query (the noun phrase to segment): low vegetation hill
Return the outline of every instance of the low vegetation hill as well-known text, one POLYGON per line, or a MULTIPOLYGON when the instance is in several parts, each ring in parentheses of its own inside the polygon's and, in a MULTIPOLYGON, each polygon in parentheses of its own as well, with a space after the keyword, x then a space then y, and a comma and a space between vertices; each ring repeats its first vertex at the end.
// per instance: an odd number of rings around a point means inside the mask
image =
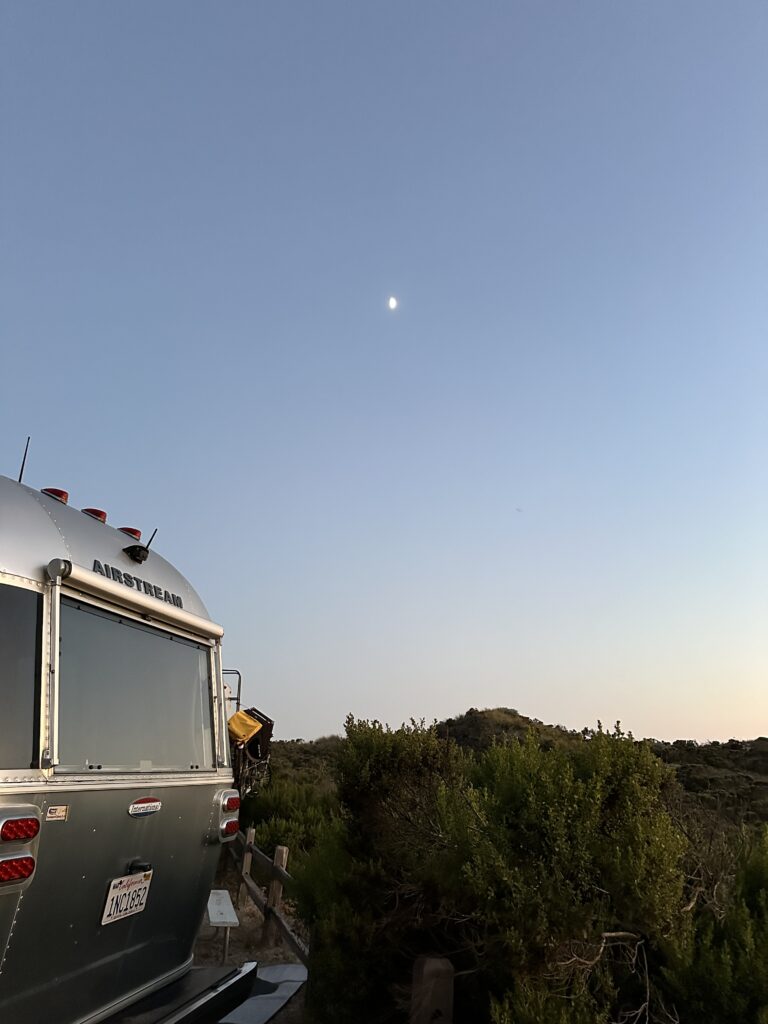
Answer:
MULTIPOLYGON (((734 740, 701 743, 683 739, 672 742, 649 740, 652 750, 661 760, 673 766, 683 788, 729 821, 768 822, 768 737, 762 736, 750 741, 734 740)), ((495 744, 523 740, 532 729, 544 749, 580 744, 593 735, 593 730, 574 731, 559 725, 550 725, 526 716, 511 708, 478 709, 472 708, 465 713, 436 724, 438 737, 452 739, 462 748, 477 752, 486 750, 495 744)), ((273 742, 272 767, 277 778, 319 784, 324 788, 332 784, 333 765, 344 741, 340 736, 331 736, 308 741, 297 739, 273 742)))
MULTIPOLYGON (((768 822, 768 737, 760 737, 749 741, 731 739, 725 742, 698 743, 692 740, 677 740, 671 743, 652 739, 648 741, 657 757, 674 767, 679 781, 686 791, 697 795, 701 802, 731 821, 768 822)), ((529 730, 534 730, 543 748, 555 746, 571 746, 590 738, 594 733, 590 728, 577 732, 558 725, 548 725, 520 714, 515 709, 497 708, 488 710, 469 709, 465 714, 441 723, 437 727, 439 735, 453 738, 459 745, 474 750, 483 750, 498 742, 507 742, 511 739, 523 740, 529 730)))
POLYGON ((286 740, 273 740, 271 747, 271 761, 274 778, 299 780, 310 783, 324 783, 330 778, 333 764, 340 748, 344 741, 341 736, 329 736, 307 741, 301 738, 286 740))

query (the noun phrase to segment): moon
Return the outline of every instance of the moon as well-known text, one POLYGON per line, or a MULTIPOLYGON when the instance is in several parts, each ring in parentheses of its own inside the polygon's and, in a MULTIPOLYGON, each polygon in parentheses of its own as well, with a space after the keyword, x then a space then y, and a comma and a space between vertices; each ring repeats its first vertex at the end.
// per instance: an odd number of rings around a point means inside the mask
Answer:
POLYGON ((398 299, 394 296, 390 296, 388 300, 388 307, 390 311, 396 310, 398 306, 398 299))

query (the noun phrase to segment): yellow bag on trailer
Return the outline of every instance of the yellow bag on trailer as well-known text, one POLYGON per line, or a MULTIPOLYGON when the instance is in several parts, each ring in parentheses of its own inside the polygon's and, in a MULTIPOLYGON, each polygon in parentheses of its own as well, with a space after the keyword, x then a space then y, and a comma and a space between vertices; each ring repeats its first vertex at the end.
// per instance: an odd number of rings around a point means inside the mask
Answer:
POLYGON ((228 730, 230 738, 240 746, 245 746, 263 727, 262 723, 256 719, 246 710, 242 710, 235 713, 228 721, 228 730))

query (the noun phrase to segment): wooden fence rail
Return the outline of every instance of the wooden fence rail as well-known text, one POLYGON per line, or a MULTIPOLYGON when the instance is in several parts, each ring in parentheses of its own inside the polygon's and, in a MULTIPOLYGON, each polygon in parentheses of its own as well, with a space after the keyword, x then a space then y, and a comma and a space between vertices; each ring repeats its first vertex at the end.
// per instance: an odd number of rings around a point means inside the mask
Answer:
MULTIPOLYGON (((239 832, 234 842, 227 847, 241 874, 241 885, 237 902, 241 907, 243 897, 247 893, 265 918, 261 941, 265 944, 273 942, 278 932, 304 965, 309 965, 309 948, 293 931, 282 910, 282 893, 284 884, 290 886, 293 880, 285 868, 289 850, 284 846, 277 846, 273 860, 254 844, 255 829, 249 828, 246 834, 239 832), (271 881, 266 895, 251 876, 251 869, 254 862, 271 881), (240 847, 242 851, 239 855, 235 847, 240 847)), ((453 1017, 454 968, 448 960, 438 957, 419 957, 415 963, 413 973, 410 1024, 451 1024, 453 1017)))
POLYGON ((274 858, 270 858, 254 844, 254 829, 249 828, 246 834, 239 832, 234 842, 229 845, 229 851, 241 872, 241 885, 237 902, 241 906, 243 894, 247 893, 264 917, 262 940, 263 944, 272 944, 279 933, 305 966, 309 964, 309 948, 293 931, 282 910, 282 898, 283 886, 292 884, 293 878, 285 869, 289 849, 283 846, 277 847, 274 858), (251 876, 251 869, 254 862, 271 881, 266 895, 251 876), (238 845, 242 851, 240 855, 235 851, 238 845))

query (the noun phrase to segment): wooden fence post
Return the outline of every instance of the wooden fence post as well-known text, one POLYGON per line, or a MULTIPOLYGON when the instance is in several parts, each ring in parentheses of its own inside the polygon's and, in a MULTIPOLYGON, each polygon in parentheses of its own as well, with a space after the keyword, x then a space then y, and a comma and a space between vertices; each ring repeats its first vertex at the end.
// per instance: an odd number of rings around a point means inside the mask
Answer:
POLYGON ((449 960, 445 958, 423 956, 416 959, 414 966, 410 1019, 410 1024, 453 1024, 454 969, 449 960))
MULTIPOLYGON (((241 876, 250 874, 252 855, 248 847, 253 844, 255 837, 255 827, 248 827, 246 834, 246 847, 244 852, 241 870, 241 876)), ((245 883, 241 882, 238 893, 237 900, 237 907, 241 908, 247 890, 246 889, 245 883)))
MULTIPOLYGON (((267 946, 275 945, 279 937, 279 933, 275 919, 268 912, 265 916, 265 922, 262 937, 263 944, 267 946)), ((280 910, 283 888, 283 884, 281 880, 274 878, 270 881, 267 899, 267 908, 273 908, 280 910)), ((276 846, 273 862, 275 866, 285 870, 287 862, 289 850, 287 846, 276 846)))

